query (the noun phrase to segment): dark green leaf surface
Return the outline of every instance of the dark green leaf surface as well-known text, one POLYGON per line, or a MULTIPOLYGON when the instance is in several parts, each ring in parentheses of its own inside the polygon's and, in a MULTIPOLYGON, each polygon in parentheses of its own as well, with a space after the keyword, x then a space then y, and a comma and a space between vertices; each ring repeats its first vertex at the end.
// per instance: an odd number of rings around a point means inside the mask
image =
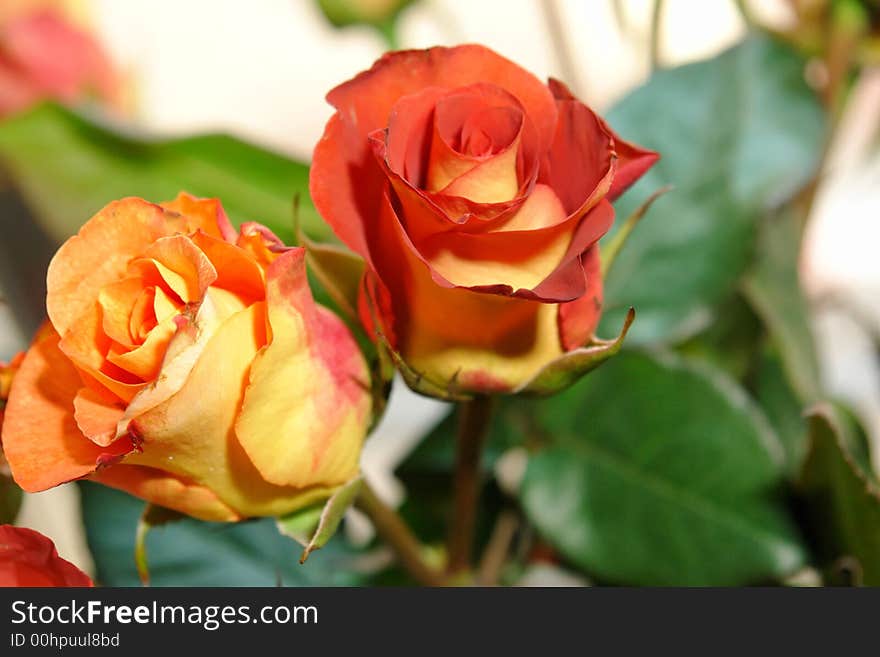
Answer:
POLYGON ((521 491, 523 506, 540 533, 585 572, 608 582, 648 585, 738 585, 766 581, 795 572, 806 560, 800 537, 779 494, 784 456, 777 438, 762 415, 734 383, 717 372, 690 366, 670 357, 624 352, 568 392, 536 405, 537 421, 553 445, 532 455, 521 491))
POLYGON ((833 577, 835 570, 843 566, 850 570, 857 583, 874 586, 880 585, 880 488, 862 469, 847 447, 843 435, 841 419, 831 407, 823 405, 815 409, 810 417, 810 449, 804 466, 801 483, 807 514, 821 558, 833 577), (853 559, 859 564, 855 568, 846 562, 853 559))
POLYGON ((711 60, 656 73, 648 83, 625 98, 609 114, 610 123, 624 138, 661 152, 662 160, 616 205, 617 217, 626 217, 654 190, 670 183, 675 188, 657 201, 619 254, 606 282, 606 312, 599 335, 607 335, 617 330, 628 307, 634 306, 638 316, 629 337, 630 344, 675 341, 692 335, 711 322, 714 306, 728 295, 749 264, 757 218, 761 210, 786 198, 802 184, 817 165, 825 125, 819 104, 803 80, 803 61, 781 44, 755 37, 711 60))
MULTIPOLYGON (((346 586, 361 583, 355 562, 357 555, 340 536, 311 556, 307 564, 299 565, 300 551, 295 543, 278 532, 273 519, 268 518, 236 524, 210 523, 187 519, 152 529, 146 537, 151 586, 346 586)), ((109 586, 141 586, 134 559, 136 528, 145 504, 124 493, 85 481, 80 486, 87 539, 96 564, 98 584, 109 586)))
POLYGON ((760 319, 742 295, 736 294, 717 306, 714 321, 703 331, 677 347, 677 352, 696 362, 705 362, 711 366, 722 370, 733 379, 743 382, 751 372, 765 336, 765 329, 760 319))
POLYGON ((293 197, 299 194, 301 227, 313 237, 329 239, 332 233, 318 216, 308 196, 308 166, 224 135, 209 135, 170 141, 150 141, 124 135, 94 123, 59 106, 48 104, 0 123, 0 161, 21 193, 35 211, 47 233, 58 242, 75 233, 84 222, 110 201, 128 196, 138 196, 156 202, 173 199, 181 189, 198 196, 220 198, 233 222, 256 221, 265 224, 289 244, 293 239, 293 197))
POLYGON ((804 415, 805 408, 790 384, 785 374, 780 356, 776 350, 769 347, 764 349, 753 377, 753 391, 756 399, 776 431, 785 449, 788 475, 795 476, 799 473, 807 450, 807 425, 804 415))
POLYGON ((781 355, 783 367, 791 385, 805 405, 815 403, 821 396, 819 369, 806 301, 801 290, 798 273, 798 261, 800 250, 800 235, 796 218, 788 212, 765 219, 760 226, 756 262, 744 281, 743 291, 768 328, 781 355))

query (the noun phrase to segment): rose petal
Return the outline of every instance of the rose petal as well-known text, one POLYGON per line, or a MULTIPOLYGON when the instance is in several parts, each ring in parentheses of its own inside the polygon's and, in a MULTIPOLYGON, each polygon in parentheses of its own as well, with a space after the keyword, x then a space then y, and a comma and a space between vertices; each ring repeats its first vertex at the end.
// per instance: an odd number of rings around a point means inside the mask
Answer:
POLYGON ((129 277, 104 286, 99 292, 98 299, 101 308, 102 324, 102 330, 113 341, 130 348, 135 346, 139 341, 136 330, 132 332, 132 324, 131 320, 135 305, 144 292, 144 280, 140 277, 129 277))
POLYGON ((118 81, 107 57, 93 37, 79 29, 61 15, 49 9, 29 13, 9 21, 3 28, 3 56, 19 74, 39 91, 39 97, 52 97, 68 102, 74 101, 86 92, 97 91, 101 97, 111 101, 115 99, 118 81))
POLYGON ((160 370, 160 375, 152 382, 142 387, 131 400, 117 426, 117 437, 128 433, 128 425, 132 419, 168 400, 182 388, 209 339, 223 322, 246 307, 242 301, 230 293, 212 287, 208 291, 198 311, 194 322, 182 316, 176 318, 177 331, 168 344, 160 370))
POLYGON ((143 438, 144 452, 130 455, 124 463, 153 467, 190 480, 215 492, 224 503, 243 516, 283 514, 306 505, 329 494, 329 489, 316 487, 305 489, 275 486, 267 482, 253 465, 235 437, 234 422, 241 404, 251 363, 266 340, 265 303, 259 302, 229 317, 212 334, 181 388, 168 399, 133 419, 130 424, 131 431, 143 438))
POLYGON ((132 449, 130 440, 119 440, 106 447, 100 447, 84 437, 75 422, 73 400, 83 383, 76 370, 58 347, 58 334, 50 333, 31 346, 18 372, 7 403, 2 431, 2 444, 15 480, 26 492, 37 492, 83 476, 95 470, 99 459, 123 455, 132 449))
POLYGON ((141 499, 188 515, 205 521, 228 522, 240 520, 241 516, 221 501, 210 489, 164 471, 143 466, 129 465, 122 463, 99 471, 88 477, 93 481, 127 492, 141 499))
MULTIPOLYGON (((525 239, 522 233, 470 233, 444 232, 421 241, 417 247, 436 271, 447 280, 460 287, 478 287, 505 284, 515 290, 535 288, 558 266, 569 245, 575 227, 574 223, 567 231, 536 231, 525 239)), ((554 223, 564 220, 565 212, 557 197, 548 186, 538 185, 517 214, 510 220, 523 227, 523 231, 529 230, 531 224, 547 221, 554 223)))
MULTIPOLYGON (((511 389, 545 363, 562 353, 556 318, 556 306, 519 298, 476 292, 463 288, 438 285, 437 276, 418 255, 402 228, 389 201, 376 224, 380 232, 375 237, 374 245, 381 283, 368 290, 367 299, 381 295, 377 314, 386 336, 397 336, 391 343, 415 370, 434 380, 465 382, 483 391, 490 383, 493 390, 511 389), (391 304, 386 309, 380 304, 391 304)), ((368 313, 369 308, 362 308, 362 316, 368 313)))
POLYGON ((175 235, 159 238, 145 248, 138 258, 131 263, 130 269, 139 272, 148 284, 159 285, 162 281, 184 303, 199 302, 208 288, 217 278, 218 274, 212 263, 187 235, 175 235))
POLYGON ((365 434, 369 402, 367 369, 359 350, 347 328, 336 316, 315 304, 308 286, 303 249, 289 252, 274 262, 267 274, 267 302, 272 341, 254 361, 236 430, 240 443, 265 479, 275 484, 302 487, 319 484, 332 485, 344 483, 356 475, 360 450, 365 434))
MULTIPOLYGON (((405 51, 387 54, 368 71, 331 91, 327 98, 339 111, 331 117, 315 150, 310 175, 310 192, 318 210, 345 244, 370 262, 366 236, 370 227, 363 224, 377 216, 381 207, 384 175, 370 155, 369 134, 387 127, 393 106, 401 98, 429 87, 453 89, 478 83, 493 84, 508 91, 519 100, 536 131, 536 152, 544 152, 552 141, 556 122, 555 102, 547 87, 525 70, 482 46, 469 45, 455 48, 436 48, 424 51, 405 51)), ((503 213, 518 202, 499 208, 479 208, 463 198, 438 196, 436 201, 446 214, 455 220, 465 221, 468 213, 503 213)))
MULTIPOLYGON (((425 184, 427 191, 468 198, 478 203, 491 203, 511 200, 517 194, 520 184, 518 167, 519 146, 524 120, 523 111, 517 99, 501 89, 488 84, 479 84, 460 89, 436 101, 430 153, 425 184), (482 141, 482 146, 477 147, 477 141, 482 141)), ((389 126, 389 140, 393 134, 389 126)))
POLYGON ((125 350, 121 353, 109 352, 106 357, 108 361, 145 382, 150 382, 158 376, 165 353, 169 343, 176 331, 175 319, 172 317, 165 320, 150 331, 143 343, 132 349, 125 350))
POLYGON ((237 235, 220 201, 215 198, 205 199, 195 197, 185 192, 180 192, 176 198, 172 201, 161 203, 162 207, 185 216, 187 223, 187 233, 201 231, 209 236, 232 242, 236 241, 237 235))
POLYGON ((113 346, 112 340, 104 334, 102 326, 102 311, 99 303, 94 303, 92 307, 79 318, 59 343, 59 348, 72 362, 75 366, 127 403, 144 384, 137 377, 108 361, 107 356, 113 346))
POLYGON ((50 539, 35 531, 27 528, 8 525, 0 525, 0 587, 93 587, 91 579, 75 565, 59 556, 55 547, 50 539))
POLYGON ((479 45, 465 45, 453 48, 437 47, 426 50, 397 51, 385 54, 371 69, 332 90, 327 96, 328 102, 345 114, 356 128, 358 137, 361 141, 374 130, 386 126, 393 106, 400 98, 430 86, 454 89, 478 83, 488 83, 504 89, 517 98, 528 116, 534 121, 544 151, 552 140, 556 121, 555 103, 548 88, 529 72, 487 48, 479 45))
POLYGON ((123 415, 125 408, 114 395, 100 392, 84 386, 77 393, 73 400, 74 418, 79 429, 86 437, 97 445, 105 447, 116 439, 116 425, 123 415))
MULTIPOLYGON (((551 78, 547 83, 553 94, 560 101, 560 108, 566 106, 570 107, 567 111, 576 114, 582 114, 582 110, 572 110, 578 105, 583 107, 598 120, 605 132, 610 135, 618 159, 616 172, 608 196, 609 200, 614 200, 645 173, 661 157, 658 153, 626 141, 621 138, 608 126, 606 122, 580 103, 563 83, 551 78), (572 101, 575 105, 567 105, 572 101)), ((566 121, 573 126, 576 121, 566 121)))
POLYGON ((53 325, 61 335, 65 335, 75 321, 93 305, 103 287, 126 277, 129 260, 138 256, 151 244, 165 234, 168 227, 166 211, 158 206, 136 198, 130 198, 110 203, 87 222, 76 235, 65 242, 52 259, 47 274, 47 310, 53 325))
POLYGON ((608 193, 617 174, 613 136, 598 116, 576 99, 558 101, 559 120, 555 139, 540 169, 539 182, 549 185, 559 196, 568 215, 586 212, 608 193))
POLYGON ((212 287, 225 289, 238 295, 249 302, 263 300, 265 296, 264 275, 256 260, 248 251, 225 241, 219 240, 201 232, 197 232, 192 237, 193 241, 212 263, 217 273, 217 277, 212 287))
POLYGON ((564 349, 568 351, 584 346, 590 338, 598 325, 601 313, 603 296, 603 285, 600 269, 600 258, 598 246, 594 246, 582 255, 581 259, 585 280, 586 292, 579 298, 573 301, 559 305, 559 323, 560 339, 564 349))

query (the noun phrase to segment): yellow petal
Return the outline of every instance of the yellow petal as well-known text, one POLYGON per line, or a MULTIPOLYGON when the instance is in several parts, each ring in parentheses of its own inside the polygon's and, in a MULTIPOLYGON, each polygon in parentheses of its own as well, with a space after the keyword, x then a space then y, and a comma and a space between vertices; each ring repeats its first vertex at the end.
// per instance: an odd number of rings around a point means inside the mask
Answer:
POLYGON ((111 394, 94 390, 88 387, 83 387, 77 393, 73 400, 74 416, 78 427, 86 437, 99 446, 107 446, 116 438, 115 431, 118 420, 122 417, 124 410, 117 398, 111 394))
POLYGON ((217 272, 210 260, 192 241, 187 235, 174 235, 156 240, 144 250, 141 257, 131 263, 132 269, 140 271, 146 280, 154 284, 160 283, 156 275, 185 303, 196 302, 200 300, 209 286, 217 279, 217 272))
POLYGON ((434 269, 446 279, 464 287, 495 285, 501 283, 509 285, 514 289, 533 289, 558 267, 568 248, 577 223, 572 221, 553 230, 536 232, 531 236, 521 236, 513 240, 504 233, 521 228, 525 230, 559 222, 566 217, 562 205, 555 193, 544 185, 536 185, 533 192, 501 233, 440 233, 419 243, 419 247, 434 269), (517 228, 509 227, 512 222, 517 228))
POLYGON ((302 249, 285 253, 267 271, 267 304, 273 341, 257 357, 251 369, 250 378, 236 432, 243 447, 265 479, 279 485, 307 486, 341 484, 355 475, 368 420, 369 404, 367 369, 359 350, 348 330, 339 318, 315 304, 308 286, 302 249))
POLYGON ((135 303, 143 291, 144 285, 143 280, 139 277, 129 277, 103 287, 99 293, 98 300, 102 310, 102 325, 104 333, 117 343, 132 348, 136 343, 136 336, 130 331, 130 320, 135 303))
POLYGON ((158 377, 138 392, 130 402, 118 424, 116 436, 118 437, 128 432, 128 425, 132 419, 166 401, 180 390, 203 351, 208 341, 223 322, 232 315, 243 310, 245 306, 235 295, 213 287, 208 290, 200 306, 194 322, 181 317, 178 321, 177 331, 168 344, 158 377))
POLYGON ((176 325, 173 316, 152 329, 142 344, 133 349, 120 353, 109 352, 107 356, 108 361, 147 382, 154 380, 158 375, 165 352, 172 337, 176 331, 176 325))
POLYGON ((169 508, 206 521, 235 521, 240 519, 240 515, 227 506, 210 490, 177 476, 152 468, 122 464, 118 464, 94 473, 89 478, 102 484, 125 491, 144 500, 169 508))
POLYGON ((307 505, 329 494, 329 489, 316 487, 305 489, 274 486, 263 479, 235 438, 234 423, 240 407, 251 363, 265 341, 265 303, 258 303, 227 318, 212 335, 179 391, 168 399, 132 420, 130 430, 143 440, 143 453, 130 455, 124 463, 150 467, 182 477, 211 490, 227 505, 243 516, 283 514, 307 505))

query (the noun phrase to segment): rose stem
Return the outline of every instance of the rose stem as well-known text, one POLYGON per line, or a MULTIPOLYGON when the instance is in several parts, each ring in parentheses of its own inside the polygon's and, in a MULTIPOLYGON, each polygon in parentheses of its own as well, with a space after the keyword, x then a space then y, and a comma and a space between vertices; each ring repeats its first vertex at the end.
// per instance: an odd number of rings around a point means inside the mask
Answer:
POLYGON ((481 482, 480 461, 490 422, 493 406, 493 398, 485 396, 479 396, 470 401, 458 403, 459 422, 456 440, 456 458, 453 485, 454 505, 448 543, 448 556, 447 573, 456 574, 469 568, 474 539, 476 515, 481 482))
POLYGON ((558 6, 558 0, 544 0, 542 4, 543 14, 550 38, 557 64, 560 68, 560 73, 563 80, 574 92, 579 97, 585 97, 585 89, 578 73, 570 42, 565 29, 565 23, 558 6))
POLYGON ((650 57, 650 70, 653 72, 661 68, 662 45, 662 37, 663 21, 665 0, 654 0, 651 16, 650 37, 649 45, 650 57))
POLYGON ((428 565, 423 558, 423 548, 408 526, 395 511, 383 503, 365 480, 356 504, 372 521, 378 534, 393 550, 403 568, 420 584, 428 586, 442 586, 445 582, 443 575, 440 571, 428 565))
POLYGON ((490 538, 481 559, 477 581, 484 586, 494 586, 498 584, 499 577, 503 568, 520 523, 516 513, 509 510, 504 510, 499 514, 490 538))

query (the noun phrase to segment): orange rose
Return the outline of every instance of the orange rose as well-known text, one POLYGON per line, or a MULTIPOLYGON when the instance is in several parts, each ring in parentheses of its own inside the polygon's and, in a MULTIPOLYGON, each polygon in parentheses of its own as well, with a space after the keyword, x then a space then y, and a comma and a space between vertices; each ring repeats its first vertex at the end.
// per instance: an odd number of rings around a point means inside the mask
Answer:
POLYGON ((459 388, 472 391, 511 391, 544 366, 590 339, 600 316, 602 292, 597 241, 610 228, 615 214, 610 203, 654 163, 658 155, 627 143, 556 80, 545 85, 529 73, 482 46, 468 46, 388 53, 369 70, 329 92, 328 101, 337 108, 316 148, 309 182, 315 205, 343 242, 367 261, 361 301, 362 320, 369 329, 376 318, 386 338, 413 370, 442 386, 454 381, 459 388))
MULTIPOLYGON (((13 379, 20 366, 24 358, 24 353, 18 353, 7 363, 0 362, 0 427, 2 429, 5 406, 10 392, 13 379)), ((2 464, 2 451, 0 451, 0 464, 2 464)))
POLYGON ((285 514, 321 498, 356 474, 370 409, 367 367, 349 331, 335 315, 314 303, 306 278, 303 249, 286 247, 264 226, 247 222, 237 235, 216 200, 199 200, 183 194, 173 202, 157 205, 133 198, 110 203, 59 249, 49 266, 47 304, 51 326, 29 349, 12 385, 1 439, 15 480, 25 491, 38 491, 84 476, 205 520, 235 520, 244 516, 285 514))
POLYGON ((52 541, 34 530, 6 525, 0 525, 0 587, 93 587, 91 579, 73 564, 59 556, 52 541))
POLYGON ((23 3, 19 8, 13 4, 9 10, 0 12, 0 117, 25 109, 42 100, 52 99, 64 102, 74 102, 91 93, 110 104, 118 104, 121 87, 109 59, 95 39, 74 24, 57 8, 42 6, 48 3, 23 3))

